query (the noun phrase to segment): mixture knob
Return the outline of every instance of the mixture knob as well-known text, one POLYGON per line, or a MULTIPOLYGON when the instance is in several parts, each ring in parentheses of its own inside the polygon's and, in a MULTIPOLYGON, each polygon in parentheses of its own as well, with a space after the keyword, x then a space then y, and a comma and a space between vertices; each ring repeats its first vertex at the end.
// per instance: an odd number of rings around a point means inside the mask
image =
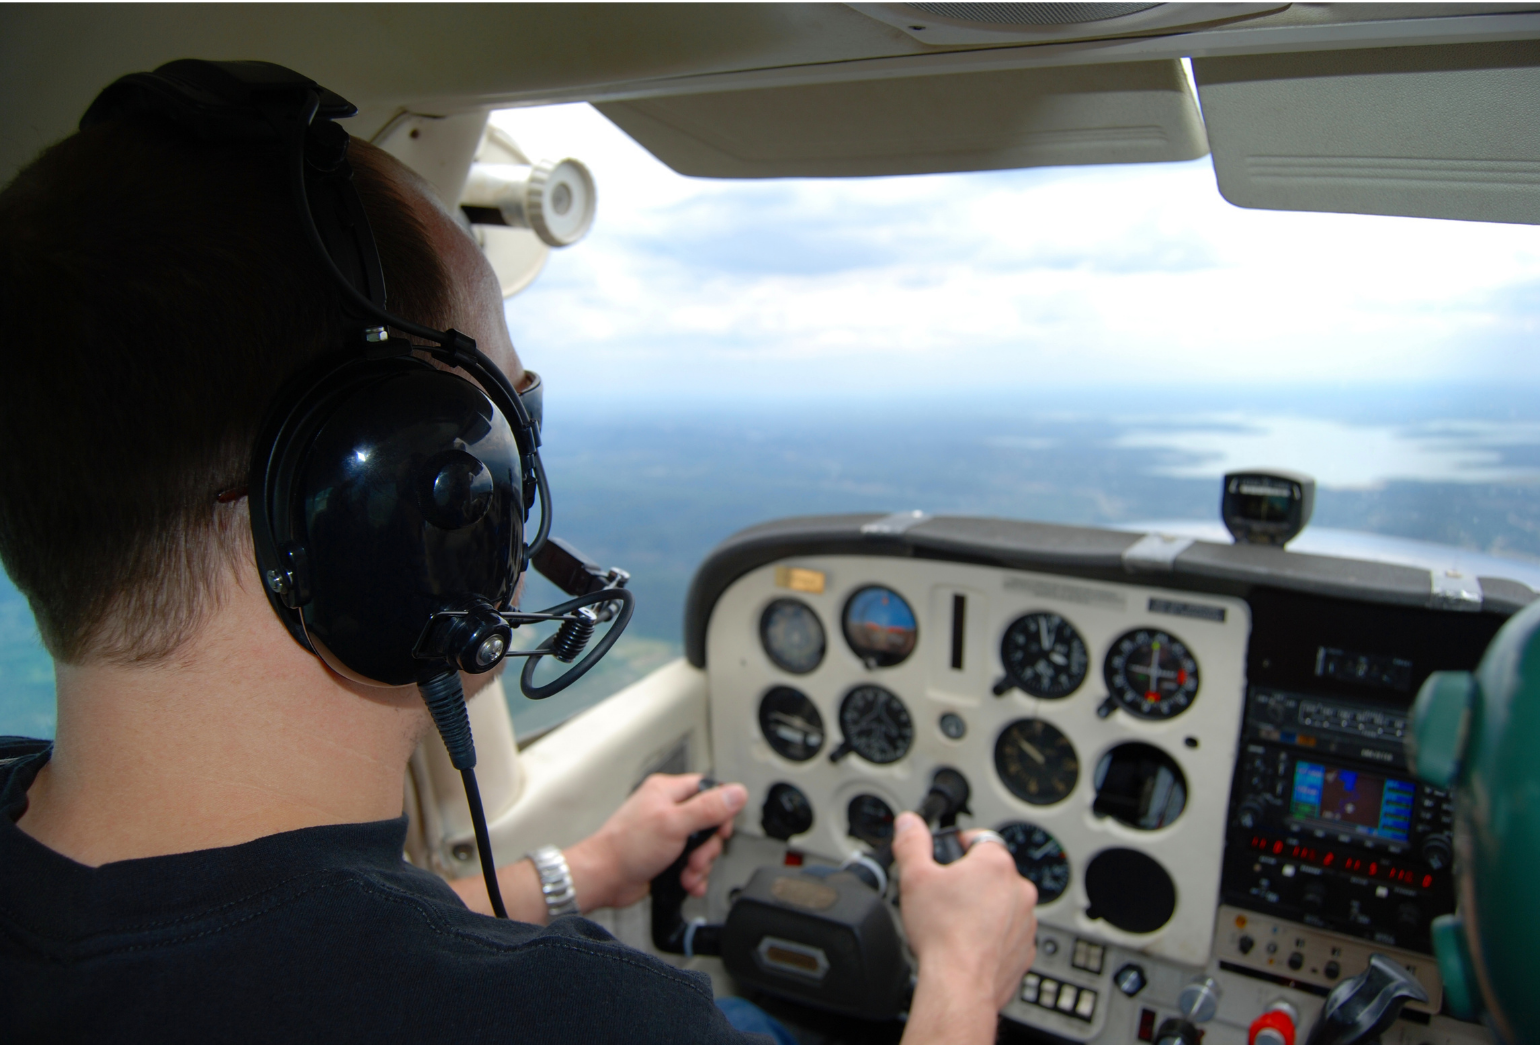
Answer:
POLYGON ((1298 1015, 1297 1010, 1287 1001, 1280 1000, 1273 1003, 1270 1008, 1251 1023, 1248 1036, 1248 1045, 1295 1045, 1298 1015))

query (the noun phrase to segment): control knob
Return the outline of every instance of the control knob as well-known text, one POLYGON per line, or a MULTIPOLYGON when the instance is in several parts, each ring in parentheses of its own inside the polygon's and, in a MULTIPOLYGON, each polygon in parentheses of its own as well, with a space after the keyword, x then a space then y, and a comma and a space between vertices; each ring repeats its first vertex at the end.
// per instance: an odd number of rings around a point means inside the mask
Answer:
POLYGON ((1147 983, 1147 977, 1143 968, 1136 963, 1127 963, 1118 969, 1114 976, 1114 982, 1126 996, 1133 997, 1143 990, 1147 983))
POLYGON ((1154 1045, 1202 1045, 1203 1031, 1196 1025, 1209 1021, 1216 1014, 1221 991, 1215 979, 1205 977, 1188 984, 1182 989, 1177 1004, 1182 1016, 1168 1018, 1162 1022, 1155 1036, 1154 1045))
POLYGON ((1241 803, 1238 810, 1236 820, 1239 826, 1247 830, 1254 830, 1263 823, 1264 811, 1262 805, 1256 798, 1248 798, 1241 803))
POLYGON ((1216 1013, 1221 994, 1219 984, 1212 978, 1206 977, 1187 984, 1181 991, 1178 998, 1178 1008, 1185 1018, 1194 1023, 1205 1023, 1212 1019, 1216 1013))
POLYGON ((1154 1045, 1201 1045, 1203 1033, 1195 1024, 1179 1017, 1171 1017, 1162 1022, 1155 1036, 1154 1045))
POLYGON ((1438 871, 1450 866, 1452 862, 1452 847, 1450 837, 1444 834, 1435 834, 1425 838, 1421 847, 1421 856, 1430 869, 1438 871))

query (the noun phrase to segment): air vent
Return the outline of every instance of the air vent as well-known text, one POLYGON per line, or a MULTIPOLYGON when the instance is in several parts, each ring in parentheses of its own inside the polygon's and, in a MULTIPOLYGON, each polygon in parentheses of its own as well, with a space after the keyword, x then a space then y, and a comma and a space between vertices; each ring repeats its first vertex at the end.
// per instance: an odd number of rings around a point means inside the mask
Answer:
POLYGON ((1183 2, 1151 3, 974 3, 920 2, 912 3, 852 3, 848 6, 926 43, 941 45, 1005 43, 1034 43, 1092 39, 1190 29, 1275 12, 1290 6, 1285 3, 1205 3, 1183 2))
POLYGON ((953 20, 991 25, 1026 26, 1055 26, 1100 21, 1135 14, 1167 5, 1160 3, 1090 3, 913 3, 908 6, 925 13, 953 20))

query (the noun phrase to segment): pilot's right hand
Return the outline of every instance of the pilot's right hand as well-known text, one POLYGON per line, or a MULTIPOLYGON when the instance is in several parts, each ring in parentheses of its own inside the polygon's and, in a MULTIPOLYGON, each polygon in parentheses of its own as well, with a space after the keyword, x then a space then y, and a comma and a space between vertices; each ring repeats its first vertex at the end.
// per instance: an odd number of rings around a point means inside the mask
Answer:
MULTIPOLYGON (((918 979, 905 1040, 936 1042, 994 1041, 997 1013, 1012 997, 1036 956, 1036 887, 1018 873, 1012 856, 1004 846, 990 842, 972 845, 961 859, 944 866, 934 862, 931 833, 921 818, 907 811, 896 818, 893 851, 898 871, 902 917, 909 943, 918 960, 918 979)), ((964 844, 972 842, 972 832, 962 833, 964 844)))

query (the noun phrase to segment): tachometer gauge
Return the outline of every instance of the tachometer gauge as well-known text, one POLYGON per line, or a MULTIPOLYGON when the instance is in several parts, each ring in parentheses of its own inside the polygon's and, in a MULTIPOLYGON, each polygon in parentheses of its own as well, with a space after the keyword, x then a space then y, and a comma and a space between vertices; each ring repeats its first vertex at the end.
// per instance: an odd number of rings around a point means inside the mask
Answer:
POLYGON ((1068 859, 1057 839, 1041 828, 1033 824, 1016 821, 999 826, 996 830, 1004 838, 1022 876, 1032 881, 1037 888, 1039 903, 1051 903, 1064 893, 1070 884, 1071 871, 1068 859))
POLYGON ((1049 612, 1035 612, 1020 617, 1011 624, 1002 639, 1001 656, 1008 682, 1037 697, 1051 699, 1065 698, 1079 688, 1086 675, 1088 663, 1087 648, 1078 631, 1060 615, 1049 612))
POLYGON ((792 687, 778 686, 773 688, 762 698, 759 708, 759 723, 766 740, 777 753, 790 760, 800 762, 813 758, 823 746, 825 731, 820 712, 808 697, 792 687))
POLYGON ((847 602, 843 616, 843 630, 851 649, 870 667, 888 667, 900 663, 910 655, 917 643, 917 625, 914 613, 902 596, 886 587, 870 586, 858 590, 847 602))
POLYGON ((1071 741, 1055 727, 1039 719, 1020 719, 1008 725, 997 739, 994 755, 995 767, 1002 781, 1015 796, 1033 805, 1051 805, 1069 796, 1078 779, 1078 759, 1071 741))
POLYGON ((893 838, 895 814, 889 805, 882 799, 874 795, 863 793, 855 796, 847 806, 848 834, 872 847, 877 847, 891 842, 893 838))
POLYGON ((824 656, 826 641, 824 629, 815 612, 804 603, 796 599, 782 598, 771 602, 761 615, 760 634, 763 647, 771 660, 781 669, 794 674, 806 674, 818 667, 824 656))
POLYGON ((1199 668, 1196 660, 1181 641, 1167 632, 1155 629, 1138 629, 1122 636, 1113 643, 1104 664, 1104 676, 1111 697, 1120 706, 1135 716, 1150 719, 1168 719, 1185 712, 1199 691, 1199 668))
POLYGON ((839 719, 844 738, 842 743, 829 757, 836 762, 853 751, 872 763, 886 764, 898 761, 908 752, 914 737, 913 723, 907 709, 898 696, 883 688, 873 685, 861 685, 852 690, 845 696, 840 708, 839 719))

